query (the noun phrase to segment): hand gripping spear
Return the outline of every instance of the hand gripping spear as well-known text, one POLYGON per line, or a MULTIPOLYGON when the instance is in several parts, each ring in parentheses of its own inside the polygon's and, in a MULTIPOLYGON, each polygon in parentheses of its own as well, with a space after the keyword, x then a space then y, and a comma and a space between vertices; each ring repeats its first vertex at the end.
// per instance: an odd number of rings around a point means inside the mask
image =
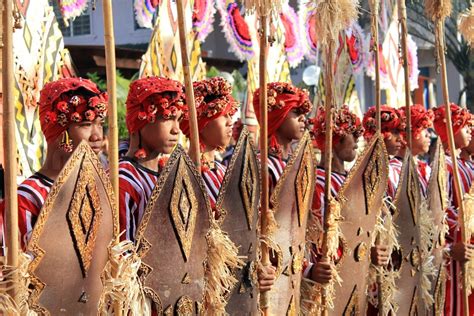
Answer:
MULTIPOLYGON (((426 0, 425 5, 427 15, 435 23, 435 35, 437 47, 437 54, 440 65, 442 79, 441 81, 446 114, 447 128, 449 150, 451 154, 453 162, 454 186, 454 198, 456 199, 458 207, 458 219, 463 243, 469 242, 471 236, 466 236, 466 227, 464 217, 465 212, 462 197, 461 185, 457 162, 457 157, 452 126, 452 122, 449 97, 448 88, 445 54, 445 36, 444 27, 445 19, 451 14, 452 8, 451 0, 426 0)), ((468 262, 462 265, 462 290, 463 310, 466 315, 469 313, 468 288, 470 286, 467 281, 466 276, 468 272, 468 262)))

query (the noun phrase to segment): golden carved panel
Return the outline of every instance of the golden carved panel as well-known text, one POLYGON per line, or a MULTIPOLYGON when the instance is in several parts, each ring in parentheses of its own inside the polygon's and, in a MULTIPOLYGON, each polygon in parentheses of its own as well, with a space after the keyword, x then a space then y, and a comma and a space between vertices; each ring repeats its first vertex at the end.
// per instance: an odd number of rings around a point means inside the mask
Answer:
POLYGON ((412 216, 413 223, 416 225, 418 221, 418 208, 420 204, 420 197, 418 183, 418 177, 417 173, 414 169, 413 163, 410 162, 409 169, 408 181, 407 190, 408 198, 412 216))
POLYGON ((309 199, 312 198, 309 193, 311 190, 309 183, 311 183, 313 170, 310 170, 311 162, 311 150, 309 147, 305 147, 305 150, 302 157, 301 164, 303 167, 299 169, 297 174, 295 183, 296 187, 296 196, 298 215, 299 226, 301 226, 306 220, 309 209, 309 199))
POLYGON ((180 161, 175 181, 175 190, 173 191, 170 209, 175 231, 182 250, 185 262, 187 261, 191 250, 198 209, 197 201, 193 191, 193 189, 189 179, 185 175, 186 170, 182 160, 180 161))
POLYGON ((345 309, 344 308, 343 316, 351 316, 360 315, 359 304, 359 300, 357 288, 356 284, 353 289, 352 293, 348 302, 345 309))
POLYGON ((377 142, 373 149, 372 156, 368 163, 366 168, 363 173, 363 181, 366 204, 366 213, 369 214, 373 201, 376 196, 376 192, 378 188, 380 181, 380 174, 382 171, 384 162, 383 159, 384 150, 383 146, 381 142, 377 142))
POLYGON ((74 241, 75 247, 82 271, 84 277, 86 277, 91 261, 97 235, 103 213, 100 204, 96 186, 92 172, 92 167, 90 160, 85 160, 80 171, 68 213, 67 218, 71 235, 74 241))
POLYGON ((257 201, 258 180, 258 172, 252 162, 251 152, 252 153, 251 143, 247 142, 245 146, 244 163, 242 175, 242 179, 240 184, 240 188, 241 194, 243 200, 244 208, 247 220, 248 228, 252 230, 253 224, 254 212, 255 208, 255 204, 257 201))

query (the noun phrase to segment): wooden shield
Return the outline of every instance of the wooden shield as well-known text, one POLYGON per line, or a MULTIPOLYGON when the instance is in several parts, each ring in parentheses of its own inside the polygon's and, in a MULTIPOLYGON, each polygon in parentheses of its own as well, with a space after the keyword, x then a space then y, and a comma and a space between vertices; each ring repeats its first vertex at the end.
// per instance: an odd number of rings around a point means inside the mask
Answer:
POLYGON ((433 228, 435 231, 434 235, 435 237, 432 249, 433 263, 436 268, 437 273, 431 281, 432 285, 431 294, 434 299, 434 303, 431 309, 432 315, 440 315, 444 311, 446 272, 445 261, 443 257, 443 250, 445 246, 445 229, 444 231, 447 202, 447 180, 444 150, 439 139, 438 139, 432 161, 431 166, 431 173, 428 186, 428 209, 430 210, 433 221, 435 225, 433 228))
POLYGON ((339 226, 344 236, 342 242, 343 254, 336 267, 343 282, 341 286, 336 285, 335 302, 334 310, 329 312, 334 315, 364 315, 367 307, 367 296, 368 276, 370 264, 370 249, 373 238, 373 232, 382 207, 384 193, 387 185, 388 177, 388 155, 385 148, 383 139, 380 135, 371 142, 360 156, 351 170, 343 186, 338 194, 337 199, 341 205, 341 214, 343 219, 339 226))
POLYGON ((307 132, 297 146, 274 190, 271 197, 271 202, 278 227, 272 237, 281 250, 278 260, 277 279, 269 294, 270 300, 270 315, 295 315, 299 312, 300 300, 300 284, 301 280, 305 245, 305 234, 309 212, 313 196, 315 180, 314 163, 311 140, 307 132))
POLYGON ((103 288, 101 276, 108 259, 107 247, 111 241, 119 233, 118 215, 109 180, 96 155, 86 142, 82 142, 75 150, 56 180, 42 208, 33 230, 27 251, 33 254, 34 258, 29 268, 32 279, 33 290, 29 300, 30 307, 41 314, 72 314, 95 315, 99 308, 99 301, 103 288))
POLYGON ((140 271, 145 293, 153 302, 158 314, 172 315, 177 314, 197 314, 201 312, 204 289, 205 263, 207 255, 207 244, 206 237, 210 227, 211 213, 210 205, 202 179, 194 164, 190 159, 181 146, 178 146, 170 157, 166 166, 159 178, 148 203, 141 223, 137 231, 137 241, 142 264, 140 271))
POLYGON ((258 163, 251 138, 248 130, 244 128, 237 143, 217 199, 216 208, 221 216, 220 220, 222 230, 228 233, 229 237, 239 249, 239 255, 245 262, 244 268, 237 271, 238 284, 230 294, 226 311, 232 315, 239 314, 252 315, 258 313, 258 288, 256 282, 257 251, 259 246, 257 233, 260 192, 259 173, 258 163))
POLYGON ((422 197, 419 186, 419 181, 418 174, 411 153, 407 152, 404 159, 399 182, 394 203, 395 207, 394 222, 399 231, 399 238, 400 250, 392 256, 394 264, 394 268, 400 271, 400 278, 396 280, 396 286, 398 290, 395 294, 394 301, 399 306, 398 315, 418 315, 422 314, 422 308, 419 304, 420 297, 419 290, 421 279, 421 261, 420 248, 419 211, 422 197))

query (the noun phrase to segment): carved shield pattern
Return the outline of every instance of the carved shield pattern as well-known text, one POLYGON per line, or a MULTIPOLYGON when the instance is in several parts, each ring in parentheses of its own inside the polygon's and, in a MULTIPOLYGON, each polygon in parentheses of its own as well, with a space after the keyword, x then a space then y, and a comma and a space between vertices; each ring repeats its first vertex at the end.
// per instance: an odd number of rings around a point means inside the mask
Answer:
POLYGON ((239 249, 239 256, 245 261, 245 266, 236 273, 239 281, 229 297, 226 310, 230 315, 241 314, 249 315, 258 313, 258 288, 256 282, 257 251, 259 246, 257 233, 258 221, 258 211, 260 195, 259 171, 257 159, 249 132, 244 128, 236 145, 217 199, 216 206, 218 213, 222 215, 220 219, 223 231, 227 232, 230 238, 239 249))
POLYGON ((373 233, 377 219, 380 214, 388 178, 388 157, 382 137, 380 135, 371 142, 360 156, 351 170, 337 197, 337 199, 341 205, 341 215, 343 219, 339 226, 344 237, 342 241, 343 254, 336 266, 343 281, 342 286, 336 286, 336 302, 334 310, 329 312, 334 315, 364 315, 367 307, 367 287, 370 262, 370 249, 373 237, 373 233))
POLYGON ((399 308, 398 313, 401 315, 415 315, 423 313, 419 304, 420 297, 419 290, 421 280, 420 233, 417 223, 419 223, 419 215, 418 211, 422 197, 420 192, 418 174, 412 158, 411 153, 407 152, 404 158, 400 179, 394 203, 395 207, 394 222, 397 226, 399 230, 399 238, 400 250, 396 255, 396 259, 394 265, 400 272, 400 278, 396 280, 396 285, 398 290, 395 294, 394 301, 398 304, 399 308))
POLYGON ((314 190, 315 179, 314 170, 315 166, 311 141, 307 132, 297 146, 275 188, 271 197, 274 215, 278 227, 272 237, 281 249, 281 257, 278 264, 280 268, 277 272, 278 276, 273 288, 270 292, 270 313, 276 315, 283 315, 287 314, 294 315, 298 312, 300 304, 300 286, 304 255, 306 226, 314 190))
POLYGON ((434 235, 435 237, 432 251, 433 259, 433 263, 436 268, 437 273, 431 281, 432 285, 431 294, 435 300, 431 310, 435 316, 441 314, 444 309, 445 297, 445 290, 446 274, 445 261, 443 258, 443 250, 445 246, 445 232, 443 228, 445 220, 447 204, 447 180, 444 150, 439 139, 438 139, 432 161, 431 166, 431 173, 428 186, 428 206, 435 225, 433 228, 435 231, 434 235))
POLYGON ((208 197, 205 193, 204 183, 194 164, 184 151, 182 147, 178 146, 170 157, 166 166, 161 174, 153 191, 138 229, 136 238, 142 263, 140 274, 145 293, 153 302, 158 314, 172 315, 177 314, 183 314, 189 315, 201 313, 204 290, 205 261, 207 256, 207 244, 206 237, 210 227, 211 211, 208 197))
POLYGON ((56 180, 42 208, 28 245, 28 251, 35 257, 29 268, 33 288, 28 305, 41 314, 82 314, 87 315, 96 314, 99 307, 99 301, 103 288, 101 278, 102 272, 108 260, 107 246, 119 232, 118 215, 110 182, 97 157, 87 143, 82 142, 75 150, 56 180))

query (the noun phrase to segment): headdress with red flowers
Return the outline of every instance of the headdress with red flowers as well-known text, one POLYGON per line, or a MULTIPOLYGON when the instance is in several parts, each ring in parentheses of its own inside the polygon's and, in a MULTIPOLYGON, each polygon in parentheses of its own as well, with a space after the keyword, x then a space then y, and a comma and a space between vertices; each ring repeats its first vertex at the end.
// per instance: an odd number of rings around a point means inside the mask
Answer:
MULTIPOLYGON (((236 112, 239 104, 232 96, 232 86, 228 81, 221 77, 215 77, 199 81, 193 83, 198 125, 199 130, 205 128, 208 123, 221 116, 229 115, 233 116, 236 112)), ((185 119, 181 121, 180 127, 183 133, 188 137, 190 136, 189 119, 185 119)))
MULTIPOLYGON (((415 104, 410 107, 411 123, 412 137, 415 138, 419 137, 423 130, 433 127, 434 114, 431 109, 427 110, 423 105, 415 104)), ((406 121, 405 106, 404 108, 400 109, 406 121)), ((401 132, 406 140, 406 131, 401 132)))
MULTIPOLYGON (((337 143, 344 137, 352 134, 356 140, 364 133, 364 129, 358 116, 349 109, 347 105, 343 105, 341 108, 336 110, 333 114, 333 122, 332 126, 333 138, 333 144, 337 143)), ((324 151, 325 145, 326 125, 325 109, 321 106, 317 112, 316 117, 312 120, 313 126, 313 134, 316 145, 320 150, 324 151)))
MULTIPOLYGON (((451 102, 450 106, 452 122, 452 126, 454 135, 458 134, 464 126, 470 123, 471 118, 471 114, 468 110, 457 105, 451 102)), ((445 107, 446 106, 442 105, 433 109, 434 115, 434 127, 436 132, 440 137, 442 142, 445 143, 448 141, 448 138, 446 126, 446 114, 445 107)))
POLYGON ((176 116, 179 110, 183 112, 183 116, 187 114, 187 108, 185 101, 184 87, 180 82, 162 77, 147 77, 135 81, 131 83, 126 102, 126 110, 127 108, 126 120, 127 128, 131 134, 143 128, 146 124, 155 122, 157 116, 169 119, 176 116))
MULTIPOLYGON (((269 146, 272 153, 277 154, 280 152, 278 143, 275 136, 277 130, 282 125, 290 111, 296 110, 301 114, 306 114, 310 112, 312 108, 312 104, 307 91, 296 87, 289 83, 274 82, 267 85, 267 98, 268 120, 268 135, 270 139, 269 146)), ((260 99, 260 89, 257 89, 254 94, 253 99, 253 105, 258 121, 261 122, 261 117, 259 101, 260 99)))
POLYGON ((107 114, 107 107, 108 97, 106 92, 102 92, 97 88, 96 84, 89 80, 81 78, 64 78, 53 82, 47 83, 41 91, 40 95, 39 108, 40 122, 42 130, 48 142, 54 141, 66 130, 69 124, 74 123, 79 123, 83 121, 93 121, 97 118, 103 119, 107 114))
MULTIPOLYGON (((403 132, 406 126, 401 112, 397 109, 387 105, 382 105, 380 109, 381 109, 381 131, 384 138, 389 138, 393 131, 403 132)), ((368 109, 363 118, 362 124, 364 129, 364 133, 363 135, 366 140, 370 140, 377 132, 376 128, 376 110, 375 106, 368 109)))

